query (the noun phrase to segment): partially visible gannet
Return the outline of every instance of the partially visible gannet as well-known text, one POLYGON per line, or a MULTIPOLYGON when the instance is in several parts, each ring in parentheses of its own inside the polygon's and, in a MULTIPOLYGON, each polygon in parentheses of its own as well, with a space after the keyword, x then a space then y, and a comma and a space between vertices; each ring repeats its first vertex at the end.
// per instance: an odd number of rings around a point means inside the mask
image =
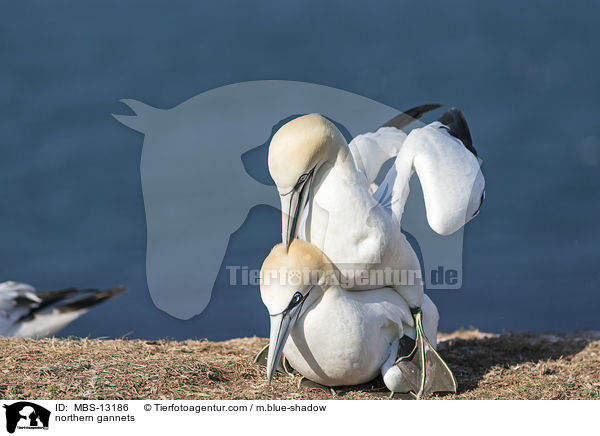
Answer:
POLYGON ((39 338, 53 335, 70 323, 89 311, 92 307, 124 292, 126 288, 118 287, 102 291, 90 289, 83 290, 75 289, 68 289, 36 293, 33 287, 24 283, 8 281, 0 284, 0 336, 9 337, 24 337, 39 338))
MULTIPOLYGON (((278 190, 282 207, 282 241, 285 249, 298 234, 301 214, 305 214, 302 231, 303 238, 320 248, 345 275, 345 283, 355 283, 347 289, 359 290, 382 286, 366 283, 355 279, 372 270, 390 268, 395 271, 420 271, 420 265, 416 254, 401 230, 401 218, 409 191, 409 181, 414 171, 419 177, 423 191, 429 225, 437 233, 447 235, 456 231, 477 214, 483 201, 484 181, 466 122, 459 110, 451 109, 437 121, 412 131, 403 140, 393 166, 375 194, 371 195, 369 177, 359 169, 348 145, 339 130, 329 121, 320 115, 312 114, 297 118, 287 123, 273 136, 269 149, 269 170, 278 190)), ((421 281, 406 284, 382 283, 393 288, 409 303, 418 330, 416 348, 397 366, 407 374, 413 376, 415 392, 422 396, 428 386, 423 361, 415 363, 414 359, 427 354, 424 350, 431 348, 418 324, 424 295, 421 281)), ((444 365, 441 359, 434 351, 427 356, 436 361, 435 365, 444 365)), ((453 379, 445 384, 455 383, 453 379)))
MULTIPOLYGON (((336 268, 316 246, 297 239, 292 241, 287 252, 282 244, 275 246, 263 264, 261 272, 261 297, 270 315, 270 338, 267 362, 267 376, 270 381, 283 353, 293 368, 312 381, 328 386, 353 385, 368 382, 381 373, 387 387, 393 392, 407 392, 412 389, 411 383, 395 364, 399 358, 409 353, 414 345, 406 346, 417 333, 413 327, 413 320, 409 306, 403 298, 392 289, 386 288, 364 291, 347 291, 334 283, 336 268)), ((430 342, 435 344, 439 317, 436 307, 426 295, 423 302, 423 329, 430 342)), ((449 379, 447 366, 427 367, 431 374, 429 381, 432 385, 428 391, 455 391, 455 385, 443 384, 449 379)))

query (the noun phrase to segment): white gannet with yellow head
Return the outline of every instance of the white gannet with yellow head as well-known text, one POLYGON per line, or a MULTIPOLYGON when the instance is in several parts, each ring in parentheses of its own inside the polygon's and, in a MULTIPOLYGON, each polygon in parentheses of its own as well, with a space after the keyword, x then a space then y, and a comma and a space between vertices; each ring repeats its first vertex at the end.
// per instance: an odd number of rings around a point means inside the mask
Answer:
MULTIPOLYGON (((466 122, 460 111, 451 108, 437 121, 412 131, 404 137, 393 165, 376 194, 371 194, 369 179, 358 168, 349 146, 335 125, 319 114, 311 114, 294 119, 280 128, 273 137, 269 149, 269 170, 278 190, 282 207, 282 238, 284 251, 301 230, 302 238, 320 248, 342 273, 350 290, 364 290, 381 287, 382 283, 372 284, 356 278, 370 276, 369 271, 389 268, 395 271, 421 272, 418 257, 401 230, 401 219, 408 194, 410 177, 416 172, 422 186, 429 225, 437 233, 447 235, 456 231, 477 214, 484 197, 484 181, 466 122)), ((420 397, 432 385, 424 369, 428 365, 445 365, 437 353, 423 351, 433 349, 420 326, 424 292, 421 280, 407 283, 388 282, 382 285, 393 287, 410 306, 417 334, 415 349, 397 365, 414 383, 413 387, 420 397), (425 362, 425 356, 430 356, 431 362, 425 362)), ((453 378, 442 385, 456 384, 453 378)))
MULTIPOLYGON (((287 251, 282 244, 275 246, 263 264, 261 272, 261 296, 270 316, 270 339, 267 362, 267 376, 270 381, 283 353, 291 366, 308 379, 326 386, 354 385, 370 381, 381 373, 387 387, 393 392, 408 392, 412 386, 395 364, 400 357, 411 350, 401 350, 417 333, 413 326, 413 320, 409 306, 403 298, 390 287, 367 291, 348 291, 336 284, 336 268, 322 251, 312 244, 297 239, 292 241, 287 251)), ((438 316, 437 308, 426 295, 423 306, 424 331, 430 342, 436 343, 438 316)), ((453 391, 453 386, 436 385, 436 390, 453 391)), ((429 369, 433 371, 449 371, 446 367, 429 369)), ((437 380, 445 381, 448 377, 431 377, 437 380)))

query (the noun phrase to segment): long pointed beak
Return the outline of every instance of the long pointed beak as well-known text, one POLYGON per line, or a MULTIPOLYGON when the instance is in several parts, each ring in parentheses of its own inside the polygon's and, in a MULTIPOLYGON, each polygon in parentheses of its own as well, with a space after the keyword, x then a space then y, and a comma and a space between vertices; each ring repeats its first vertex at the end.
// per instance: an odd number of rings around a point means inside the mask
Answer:
POLYGON ((287 252, 291 243, 296 237, 298 233, 300 220, 309 196, 310 186, 310 177, 299 187, 294 189, 286 195, 282 195, 280 196, 282 208, 282 242, 286 252, 287 252))
POLYGON ((271 317, 271 322, 269 346, 267 361, 267 376, 269 383, 271 382, 273 375, 279 364, 284 347, 293 326, 296 320, 296 317, 302 305, 298 305, 291 310, 271 317))

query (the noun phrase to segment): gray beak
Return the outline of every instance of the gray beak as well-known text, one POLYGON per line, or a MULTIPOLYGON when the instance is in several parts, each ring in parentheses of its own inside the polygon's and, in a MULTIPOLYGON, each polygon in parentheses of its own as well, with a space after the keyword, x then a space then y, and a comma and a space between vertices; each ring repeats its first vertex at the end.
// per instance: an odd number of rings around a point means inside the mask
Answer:
POLYGON ((299 291, 295 294, 292 300, 286 309, 280 313, 274 315, 270 315, 271 319, 269 345, 267 361, 267 377, 270 384, 274 373, 279 364, 285 344, 289 336, 291 331, 299 316, 303 306, 304 302, 312 290, 312 288, 303 296, 299 291))
POLYGON ((274 373, 279 364, 284 347, 292 327, 295 319, 290 312, 286 314, 280 314, 271 318, 271 328, 267 361, 267 377, 270 384, 274 373))
POLYGON ((311 181, 314 169, 309 172, 304 180, 298 182, 296 186, 288 193, 280 196, 282 208, 282 242, 286 253, 291 243, 296 237, 298 233, 300 220, 309 196, 311 181))

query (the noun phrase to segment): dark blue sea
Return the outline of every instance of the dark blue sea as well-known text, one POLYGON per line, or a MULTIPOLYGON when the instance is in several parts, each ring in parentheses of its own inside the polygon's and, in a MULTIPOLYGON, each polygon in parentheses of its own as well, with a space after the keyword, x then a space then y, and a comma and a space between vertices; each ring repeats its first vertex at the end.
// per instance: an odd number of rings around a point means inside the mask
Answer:
MULTIPOLYGON (((399 109, 436 102, 461 108, 468 120, 476 148, 483 160, 487 197, 481 213, 465 230, 463 284, 461 290, 429 292, 440 309, 442 331, 473 326, 486 331, 571 331, 600 328, 600 25, 600 4, 592 2, 340 2, 182 2, 130 1, 75 2, 59 1, 1 2, 0 22, 0 280, 26 281, 42 291, 70 287, 109 287, 123 283, 129 292, 91 311, 61 332, 63 336, 221 339, 268 334, 268 318, 256 288, 231 293, 216 286, 206 312, 185 321, 177 319, 154 307, 146 283, 146 223, 140 173, 143 136, 119 124, 110 113, 125 113, 119 99, 134 98, 159 108, 170 108, 209 89, 244 81, 270 79, 293 80, 330 86, 362 95, 399 109)), ((253 211, 246 224, 280 219, 268 209, 253 211)))

